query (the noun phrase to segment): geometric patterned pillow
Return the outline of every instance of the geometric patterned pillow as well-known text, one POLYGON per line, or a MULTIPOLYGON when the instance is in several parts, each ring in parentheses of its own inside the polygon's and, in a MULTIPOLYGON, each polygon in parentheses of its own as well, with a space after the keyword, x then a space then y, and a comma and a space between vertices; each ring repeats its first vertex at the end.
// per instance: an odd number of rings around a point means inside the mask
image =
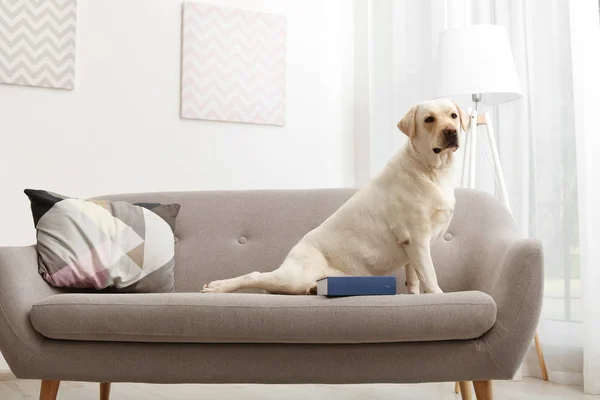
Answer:
POLYGON ((104 290, 122 292, 174 292, 174 236, 175 220, 180 208, 179 204, 162 205, 157 203, 142 203, 138 205, 121 201, 87 200, 66 197, 42 190, 26 189, 25 194, 29 197, 37 236, 37 245, 40 275, 50 284, 57 287, 104 290))

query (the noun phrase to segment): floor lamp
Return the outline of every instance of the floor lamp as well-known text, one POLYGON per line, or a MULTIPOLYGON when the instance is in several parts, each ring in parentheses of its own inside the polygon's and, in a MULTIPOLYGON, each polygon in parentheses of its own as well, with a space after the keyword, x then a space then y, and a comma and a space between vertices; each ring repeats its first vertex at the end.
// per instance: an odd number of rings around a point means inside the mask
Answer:
MULTIPOLYGON (((507 33, 503 27, 498 25, 472 25, 443 31, 439 37, 436 65, 435 97, 449 97, 461 104, 472 102, 468 131, 464 141, 464 159, 461 180, 461 187, 474 188, 476 176, 477 134, 478 125, 484 125, 492 156, 495 178, 505 205, 510 211, 510 205, 491 120, 488 113, 480 114, 480 104, 495 105, 516 100, 522 96, 518 77, 507 33)), ((539 338, 536 332, 535 343, 543 379, 548 380, 547 371, 539 338)), ((460 386, 467 388, 464 381, 460 386)), ((457 393, 459 384, 454 387, 457 393)))

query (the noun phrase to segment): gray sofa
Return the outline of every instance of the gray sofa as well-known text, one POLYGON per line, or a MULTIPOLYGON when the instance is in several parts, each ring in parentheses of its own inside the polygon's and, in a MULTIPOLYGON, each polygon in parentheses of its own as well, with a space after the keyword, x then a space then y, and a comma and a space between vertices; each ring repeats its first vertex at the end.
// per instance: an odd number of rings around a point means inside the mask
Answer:
MULTIPOLYGON (((322 222, 355 192, 351 189, 203 192, 130 194, 104 197, 135 202, 150 201, 182 203, 176 231, 176 294, 119 294, 69 293, 50 287, 37 273, 37 256, 35 246, 0 248, 0 349, 17 378, 42 379, 42 398, 54 398, 60 380, 103 382, 190 383, 401 383, 458 381, 485 381, 512 378, 530 345, 537 325, 542 301, 543 261, 540 242, 517 237, 510 213, 496 199, 478 191, 456 189, 456 212, 447 233, 433 246, 433 257, 443 294, 431 294, 329 299, 316 296, 284 296, 252 293, 202 294, 197 292, 204 283, 254 271, 270 271, 278 266, 292 246, 307 232, 322 222)), ((404 293, 404 271, 398 271, 398 293, 404 293)), ((108 398, 107 385, 103 384, 104 398, 108 398)))

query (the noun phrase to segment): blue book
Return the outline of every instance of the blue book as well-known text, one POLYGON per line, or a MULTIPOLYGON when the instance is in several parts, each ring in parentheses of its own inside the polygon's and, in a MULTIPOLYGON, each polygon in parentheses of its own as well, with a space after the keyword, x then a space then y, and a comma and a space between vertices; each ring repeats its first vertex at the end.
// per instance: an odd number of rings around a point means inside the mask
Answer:
POLYGON ((317 281, 317 295, 321 295, 330 297, 339 296, 353 296, 376 295, 396 295, 396 276, 361 276, 359 277, 329 277, 323 278, 317 281))

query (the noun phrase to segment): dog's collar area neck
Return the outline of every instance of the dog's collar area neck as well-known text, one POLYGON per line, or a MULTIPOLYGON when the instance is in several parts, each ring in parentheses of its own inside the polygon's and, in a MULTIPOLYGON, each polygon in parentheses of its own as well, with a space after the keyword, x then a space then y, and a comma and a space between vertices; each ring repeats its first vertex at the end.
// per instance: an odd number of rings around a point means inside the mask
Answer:
POLYGON ((444 152, 448 154, 442 153, 443 148, 438 148, 440 149, 439 153, 435 153, 436 148, 432 149, 436 156, 436 163, 433 163, 430 157, 428 157, 417 150, 413 143, 409 141, 408 143, 408 151, 414 160, 419 166, 420 169, 428 175, 433 174, 431 178, 435 180, 434 176, 435 176, 446 171, 451 164, 453 154, 450 152, 444 152))
POLYGON ((418 151, 411 141, 409 142, 408 151, 416 164, 420 170, 427 174, 431 173, 437 169, 436 166, 432 165, 429 160, 427 156, 418 151))

